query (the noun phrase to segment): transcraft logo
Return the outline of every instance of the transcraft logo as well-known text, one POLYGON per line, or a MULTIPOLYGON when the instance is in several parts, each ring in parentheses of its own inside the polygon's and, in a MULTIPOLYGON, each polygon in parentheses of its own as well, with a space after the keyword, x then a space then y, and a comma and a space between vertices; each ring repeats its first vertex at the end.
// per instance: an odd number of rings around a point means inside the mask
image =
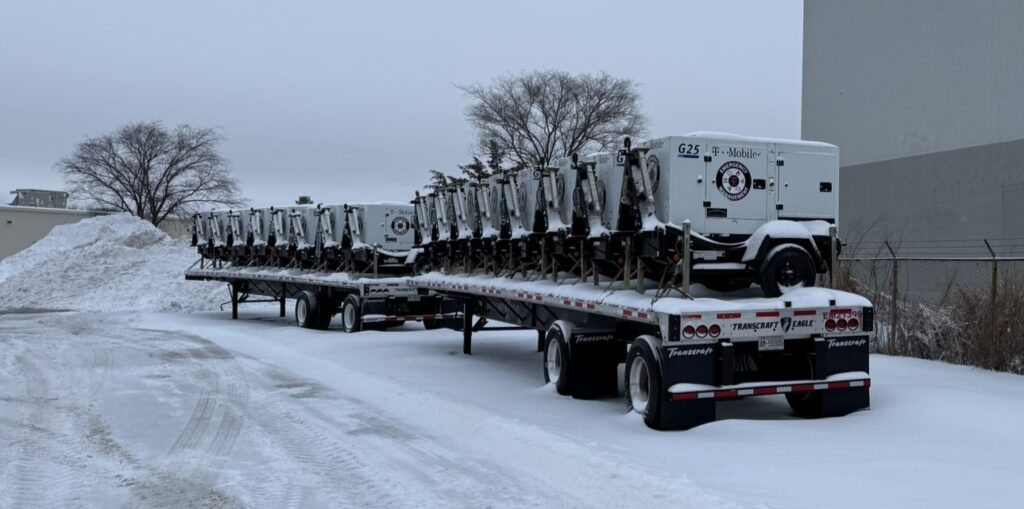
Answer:
POLYGON ((694 349, 684 349, 676 348, 669 350, 669 358, 687 356, 704 356, 712 354, 715 348, 709 347, 694 349))
POLYGON ((827 340, 827 348, 830 349, 834 348, 851 347, 858 347, 866 345, 867 341, 863 339, 847 339, 843 340, 839 339, 831 339, 827 340))
POLYGON ((762 321, 760 322, 750 322, 736 323, 732 324, 732 331, 749 331, 757 333, 763 331, 777 331, 780 325, 778 321, 762 321))

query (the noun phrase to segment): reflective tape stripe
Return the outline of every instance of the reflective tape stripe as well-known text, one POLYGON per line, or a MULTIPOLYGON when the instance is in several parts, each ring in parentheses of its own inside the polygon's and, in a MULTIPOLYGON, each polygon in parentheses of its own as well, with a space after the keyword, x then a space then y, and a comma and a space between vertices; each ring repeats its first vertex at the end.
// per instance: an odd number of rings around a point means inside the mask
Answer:
POLYGON ((858 380, 790 385, 768 386, 762 387, 735 389, 726 389, 711 391, 696 391, 675 393, 670 396, 673 401, 681 401, 699 399, 715 399, 734 398, 744 396, 751 396, 792 393, 808 392, 822 390, 831 390, 864 387, 871 387, 870 378, 858 380))

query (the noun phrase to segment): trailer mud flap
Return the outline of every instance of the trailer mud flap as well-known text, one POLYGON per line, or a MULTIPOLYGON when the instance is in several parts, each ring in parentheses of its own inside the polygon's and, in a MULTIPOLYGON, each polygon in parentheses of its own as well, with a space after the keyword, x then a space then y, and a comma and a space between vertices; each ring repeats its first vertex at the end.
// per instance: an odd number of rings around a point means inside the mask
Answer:
POLYGON ((619 396, 618 366, 626 359, 626 344, 616 340, 612 331, 574 331, 571 337, 569 349, 572 366, 571 372, 572 382, 572 397, 578 399, 614 398, 619 396))
POLYGON ((862 372, 869 373, 869 341, 867 336, 853 336, 853 337, 823 338, 815 338, 814 350, 815 354, 815 374, 817 378, 824 378, 836 373, 851 372, 862 372))
POLYGON ((716 401, 712 399, 698 399, 683 401, 672 401, 668 388, 678 383, 688 383, 706 385, 715 385, 717 381, 720 349, 717 345, 708 344, 679 346, 663 346, 660 352, 662 368, 662 377, 663 397, 660 419, 662 429, 689 429, 716 420, 716 401))
MULTIPOLYGON (((816 377, 822 379, 837 373, 852 372, 860 372, 869 373, 869 341, 867 336, 857 336, 853 337, 829 338, 816 338, 814 347, 815 351, 815 365, 816 377)), ((852 388, 822 391, 822 416, 841 416, 870 406, 870 396, 868 387, 852 388)))

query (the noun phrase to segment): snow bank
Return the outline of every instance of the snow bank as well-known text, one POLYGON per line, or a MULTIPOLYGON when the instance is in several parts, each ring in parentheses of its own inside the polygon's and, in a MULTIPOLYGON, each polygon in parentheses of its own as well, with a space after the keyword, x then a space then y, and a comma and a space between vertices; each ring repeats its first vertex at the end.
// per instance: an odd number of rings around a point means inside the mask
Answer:
POLYGON ((198 258, 193 248, 170 237, 147 222, 126 214, 117 214, 86 219, 77 223, 57 226, 45 237, 24 251, 0 261, 0 309, 28 308, 66 309, 96 311, 196 311, 213 309, 228 298, 222 284, 184 281, 183 271, 198 258))

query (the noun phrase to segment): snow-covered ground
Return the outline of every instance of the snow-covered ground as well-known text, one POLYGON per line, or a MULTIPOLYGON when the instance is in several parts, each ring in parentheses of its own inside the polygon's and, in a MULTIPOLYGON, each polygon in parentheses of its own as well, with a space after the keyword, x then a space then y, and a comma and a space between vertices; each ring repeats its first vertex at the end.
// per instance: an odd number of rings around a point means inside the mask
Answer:
POLYGON ((543 381, 535 332, 483 332, 475 335, 474 356, 461 355, 461 333, 409 324, 398 330, 355 334, 297 329, 267 304, 245 306, 239 322, 213 311, 226 295, 223 284, 183 281, 183 271, 196 257, 193 249, 128 216, 108 216, 59 227, 28 250, 0 261, 0 507, 621 507, 722 508, 1019 507, 1024 465, 1024 377, 908 359, 872 357, 872 409, 841 418, 812 421, 793 419, 783 397, 762 397, 719 404, 719 421, 684 432, 652 432, 617 399, 584 402, 560 396, 543 381))
POLYGON ((1017 428, 1024 419, 1024 377, 908 359, 873 357, 872 409, 841 418, 811 421, 792 418, 783 398, 763 397, 721 404, 721 420, 686 432, 654 432, 624 410, 622 400, 580 401, 560 396, 544 384, 533 332, 484 332, 477 336, 472 357, 460 354, 460 333, 408 325, 397 331, 348 334, 297 329, 267 306, 243 307, 242 320, 231 322, 226 313, 178 314, 13 313, 0 317, 0 507, 130 506, 297 507, 353 506, 574 507, 1009 507, 1018 504, 1024 442, 1017 428))

